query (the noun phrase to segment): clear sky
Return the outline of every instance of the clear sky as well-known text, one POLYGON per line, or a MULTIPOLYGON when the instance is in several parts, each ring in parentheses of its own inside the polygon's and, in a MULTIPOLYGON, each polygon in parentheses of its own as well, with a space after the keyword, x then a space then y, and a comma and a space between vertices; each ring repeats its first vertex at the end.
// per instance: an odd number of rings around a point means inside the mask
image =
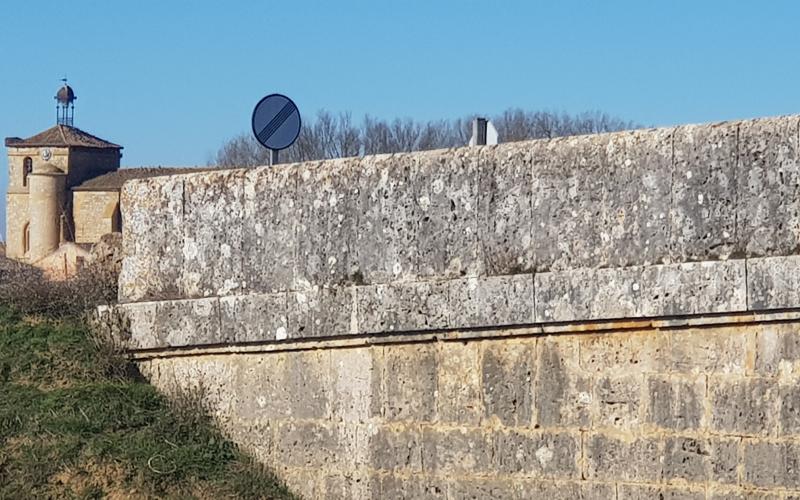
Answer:
MULTIPOLYGON (((27 1, 2 3, 0 38, 0 136, 30 136, 55 124, 54 95, 65 73, 78 96, 75 125, 124 147, 123 166, 204 164, 225 138, 248 129, 252 107, 265 94, 277 91, 293 97, 304 114, 312 115, 318 110, 351 111, 356 119, 367 113, 382 118, 407 117, 422 120, 459 117, 471 113, 492 114, 510 107, 576 112, 596 109, 651 126, 800 113, 800 38, 797 34, 800 2, 690 1, 433 1, 173 1, 27 1)), ((0 157, 0 191, 4 198, 7 179, 6 156, 0 157)), ((0 206, 0 235, 4 233, 3 202, 0 206)))

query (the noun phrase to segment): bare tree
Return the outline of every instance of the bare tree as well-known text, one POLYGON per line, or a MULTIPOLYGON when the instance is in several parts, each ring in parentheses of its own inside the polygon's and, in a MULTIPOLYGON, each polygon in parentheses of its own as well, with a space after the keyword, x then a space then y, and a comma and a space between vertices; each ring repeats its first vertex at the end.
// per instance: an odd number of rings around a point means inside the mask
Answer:
MULTIPOLYGON (((311 123, 304 120, 300 135, 294 145, 280 153, 283 162, 297 162, 353 156, 416 151, 462 146, 467 144, 471 135, 474 115, 450 121, 446 120, 419 122, 409 119, 388 121, 366 116, 359 126, 354 125, 350 112, 335 115, 322 110, 311 123)), ((492 119, 503 142, 609 132, 637 128, 637 124, 614 117, 602 112, 587 112, 574 115, 544 111, 526 111, 519 109, 509 109, 492 119)), ((210 163, 222 167, 248 167, 268 164, 269 158, 268 152, 249 134, 241 134, 225 142, 210 163)))

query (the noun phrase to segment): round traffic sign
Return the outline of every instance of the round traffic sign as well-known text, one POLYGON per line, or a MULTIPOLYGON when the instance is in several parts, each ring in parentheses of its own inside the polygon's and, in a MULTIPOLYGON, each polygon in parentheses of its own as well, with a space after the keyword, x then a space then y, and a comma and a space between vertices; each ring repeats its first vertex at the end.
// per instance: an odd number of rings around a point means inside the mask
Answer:
POLYGON ((287 148, 293 144, 299 135, 301 124, 300 112, 292 100, 281 94, 272 94, 265 97, 258 102, 252 114, 252 129, 257 141, 267 148, 274 150, 279 150, 287 148))

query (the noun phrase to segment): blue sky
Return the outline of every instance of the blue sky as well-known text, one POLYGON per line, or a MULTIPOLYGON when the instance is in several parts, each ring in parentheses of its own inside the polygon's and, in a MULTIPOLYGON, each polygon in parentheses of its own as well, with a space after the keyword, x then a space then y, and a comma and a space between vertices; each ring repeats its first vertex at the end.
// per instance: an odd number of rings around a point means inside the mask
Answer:
MULTIPOLYGON (((648 125, 670 125, 800 112, 800 38, 796 33, 800 2, 644 1, 434 1, 249 1, 30 1, 2 4, 0 39, 0 137, 32 135, 54 124, 54 94, 65 73, 76 90, 76 126, 124 146, 123 165, 188 165, 204 163, 226 137, 248 130, 251 110, 260 97, 275 90, 293 97, 305 115, 322 108, 388 118, 409 117, 420 120, 457 117, 472 113, 492 114, 510 107, 577 112, 596 109, 648 125)), ((5 154, 0 158, 0 194, 5 195, 7 169, 5 154)), ((5 218, 0 205, 0 234, 4 233, 5 218)))

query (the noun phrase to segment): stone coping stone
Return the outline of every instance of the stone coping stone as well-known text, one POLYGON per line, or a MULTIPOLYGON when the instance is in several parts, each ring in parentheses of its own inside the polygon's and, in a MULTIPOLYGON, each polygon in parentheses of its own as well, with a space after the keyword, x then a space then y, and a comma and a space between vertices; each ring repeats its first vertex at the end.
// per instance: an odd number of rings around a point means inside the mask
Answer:
POLYGON ((308 290, 122 304, 116 308, 128 320, 127 344, 133 350, 208 345, 321 339, 364 335, 389 334, 534 325, 556 325, 561 323, 721 314, 793 308, 800 307, 800 257, 774 257, 604 269, 587 269, 478 278, 460 278, 442 281, 314 288, 308 290))

